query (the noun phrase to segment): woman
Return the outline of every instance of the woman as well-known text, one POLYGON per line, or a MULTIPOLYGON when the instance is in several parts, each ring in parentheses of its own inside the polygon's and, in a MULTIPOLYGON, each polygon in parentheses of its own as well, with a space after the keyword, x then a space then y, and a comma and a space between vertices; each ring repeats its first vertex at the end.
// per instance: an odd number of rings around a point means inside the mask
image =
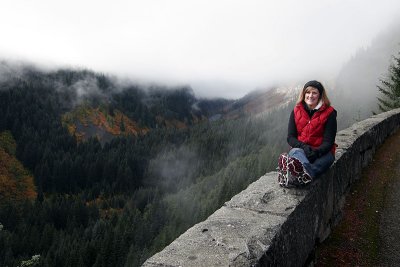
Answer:
POLYGON ((313 80, 305 84, 294 109, 290 115, 287 141, 291 147, 289 153, 283 153, 279 158, 278 166, 279 170, 278 181, 281 186, 295 186, 305 184, 311 181, 319 175, 327 170, 335 160, 335 150, 336 148, 335 139, 337 128, 337 123, 336 119, 337 113, 335 109, 331 106, 325 90, 323 86, 320 82, 313 80))

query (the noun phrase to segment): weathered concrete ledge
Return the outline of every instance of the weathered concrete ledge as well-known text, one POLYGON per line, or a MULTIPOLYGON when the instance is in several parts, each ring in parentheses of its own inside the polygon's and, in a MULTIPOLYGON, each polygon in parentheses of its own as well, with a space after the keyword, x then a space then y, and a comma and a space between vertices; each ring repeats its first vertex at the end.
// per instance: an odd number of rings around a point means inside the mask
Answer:
POLYGON ((337 133, 336 142, 338 146, 335 162, 328 172, 308 186, 302 189, 285 189, 278 186, 276 172, 268 173, 252 184, 245 190, 235 196, 206 220, 193 226, 163 250, 146 261, 143 266, 271 266, 304 266, 312 255, 316 244, 326 238, 330 233, 332 228, 339 221, 346 196, 353 182, 360 177, 361 171, 371 160, 377 148, 385 139, 396 131, 400 125, 400 109, 373 116, 337 133))

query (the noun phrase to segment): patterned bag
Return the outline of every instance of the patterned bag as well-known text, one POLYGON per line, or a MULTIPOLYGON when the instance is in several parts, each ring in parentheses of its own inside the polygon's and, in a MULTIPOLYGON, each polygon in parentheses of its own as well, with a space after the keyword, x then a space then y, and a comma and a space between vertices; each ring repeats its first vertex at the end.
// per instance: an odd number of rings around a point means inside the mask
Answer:
POLYGON ((312 178, 307 173, 301 162, 298 159, 290 157, 287 153, 282 153, 279 158, 278 163, 278 182, 280 186, 289 188, 304 185, 312 181, 312 178))

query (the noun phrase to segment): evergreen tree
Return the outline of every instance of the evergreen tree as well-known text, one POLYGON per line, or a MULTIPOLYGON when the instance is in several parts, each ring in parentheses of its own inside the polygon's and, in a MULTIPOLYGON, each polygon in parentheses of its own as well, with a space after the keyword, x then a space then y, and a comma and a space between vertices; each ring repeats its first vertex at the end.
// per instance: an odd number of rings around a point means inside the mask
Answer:
POLYGON ((400 57, 394 57, 394 62, 390 65, 389 69, 389 73, 388 78, 380 80, 381 84, 377 86, 379 90, 383 95, 382 97, 378 97, 379 104, 378 105, 379 109, 384 112, 393 109, 400 107, 400 57))
POLYGON ((123 132, 125 132, 126 128, 125 130, 125 125, 123 119, 123 117, 121 117, 120 127, 120 131, 123 132))

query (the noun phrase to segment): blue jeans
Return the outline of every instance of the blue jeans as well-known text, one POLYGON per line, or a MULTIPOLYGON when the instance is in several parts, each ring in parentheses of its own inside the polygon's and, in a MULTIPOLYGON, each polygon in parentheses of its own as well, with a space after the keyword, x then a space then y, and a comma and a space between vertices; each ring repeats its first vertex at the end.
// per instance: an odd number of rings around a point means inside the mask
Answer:
POLYGON ((288 155, 291 157, 297 158, 303 165, 306 171, 313 179, 317 177, 319 175, 323 173, 331 166, 335 159, 335 158, 331 152, 326 153, 326 154, 321 157, 316 159, 313 163, 310 163, 305 154, 304 150, 300 148, 293 148, 289 151, 288 155))

